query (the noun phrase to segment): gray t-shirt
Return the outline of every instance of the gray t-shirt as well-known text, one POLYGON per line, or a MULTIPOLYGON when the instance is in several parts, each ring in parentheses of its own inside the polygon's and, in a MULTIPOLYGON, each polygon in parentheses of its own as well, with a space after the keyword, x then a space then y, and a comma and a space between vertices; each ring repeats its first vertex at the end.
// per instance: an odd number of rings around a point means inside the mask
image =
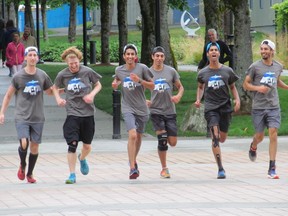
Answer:
POLYGON ((45 121, 43 104, 44 105, 43 95, 44 91, 50 88, 53 84, 51 80, 47 74, 42 70, 37 68, 35 74, 31 75, 26 73, 24 68, 22 69, 14 75, 11 82, 12 86, 16 89, 15 98, 15 122, 39 123, 43 123, 45 121))
POLYGON ((273 64, 269 66, 264 64, 261 60, 255 62, 250 66, 246 72, 247 73, 245 74, 250 76, 252 81, 251 83, 256 86, 265 85, 269 87, 270 88, 269 92, 265 94, 256 91, 252 91, 253 97, 252 109, 270 109, 279 108, 279 100, 277 86, 277 81, 283 70, 283 66, 278 62, 273 60, 273 64))
POLYGON ((229 86, 238 80, 239 78, 233 71, 230 67, 223 65, 218 69, 210 69, 208 66, 199 71, 197 79, 199 83, 205 84, 204 96, 205 106, 205 112, 221 108, 220 109, 224 112, 232 112, 232 108, 230 99, 229 86))
POLYGON ((155 71, 152 67, 150 69, 153 75, 154 75, 153 79, 154 81, 155 87, 151 94, 151 101, 150 112, 153 114, 158 114, 165 115, 176 114, 175 104, 171 101, 171 99, 173 91, 173 84, 177 81, 178 81, 180 77, 177 71, 173 68, 169 66, 165 65, 164 64, 163 70, 159 71, 155 71))
POLYGON ((82 117, 93 116, 95 111, 95 107, 94 103, 88 104, 84 102, 83 97, 91 92, 94 87, 94 83, 95 84, 103 77, 90 68, 82 65, 80 65, 79 72, 75 73, 70 72, 69 68, 66 68, 59 72, 55 80, 54 84, 59 88, 65 87, 66 99, 66 107, 67 115, 82 117))
POLYGON ((144 86, 138 83, 133 82, 130 78, 130 73, 133 73, 137 75, 142 79, 148 81, 152 80, 153 76, 153 75, 149 69, 146 65, 140 63, 136 63, 136 67, 132 70, 127 70, 125 65, 118 66, 115 70, 115 78, 121 80, 122 86, 122 92, 121 109, 122 113, 131 113, 142 116, 150 114, 148 108, 146 104, 145 90, 144 86))

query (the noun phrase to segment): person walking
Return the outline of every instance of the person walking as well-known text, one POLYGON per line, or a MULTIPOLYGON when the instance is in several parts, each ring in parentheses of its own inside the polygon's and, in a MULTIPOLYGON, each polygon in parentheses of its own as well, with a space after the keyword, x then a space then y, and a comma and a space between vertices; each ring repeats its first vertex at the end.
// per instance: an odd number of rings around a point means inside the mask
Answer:
POLYGON ((147 66, 143 64, 134 62, 138 55, 137 47, 133 44, 127 44, 123 50, 123 57, 125 61, 125 64, 117 67, 115 70, 115 75, 114 79, 112 83, 112 88, 116 90, 121 83, 122 85, 122 91, 121 112, 122 112, 128 134, 128 153, 130 169, 129 174, 129 179, 137 179, 139 176, 139 171, 137 161, 136 159, 140 149, 142 140, 142 135, 144 132, 146 124, 149 119, 149 112, 148 108, 146 104, 146 100, 144 92, 146 88, 152 90, 154 89, 154 84, 152 79, 153 75, 147 66))
POLYGON ((209 60, 207 57, 207 52, 206 52, 208 44, 212 43, 210 42, 216 43, 218 44, 220 48, 220 52, 219 61, 222 65, 223 64, 229 61, 229 66, 230 66, 233 59, 233 56, 231 51, 227 45, 224 41, 218 39, 217 32, 216 30, 212 28, 213 29, 208 29, 207 33, 209 40, 209 42, 204 46, 203 51, 202 58, 200 62, 199 61, 198 70, 199 70, 203 68, 209 64, 209 60))
POLYGON ((255 133, 249 148, 249 157, 251 161, 255 161, 257 157, 257 146, 263 141, 265 128, 268 128, 269 137, 270 141, 269 146, 269 159, 270 157, 268 172, 268 178, 275 179, 280 179, 276 172, 276 162, 278 129, 280 128, 281 120, 281 114, 277 87, 288 90, 288 86, 280 78, 280 76, 283 71, 283 66, 278 62, 273 59, 275 52, 275 44, 271 40, 265 39, 260 43, 260 52, 262 59, 252 63, 246 72, 246 76, 243 83, 243 88, 248 91, 251 91, 253 96, 252 109, 251 114, 254 126, 255 133))
POLYGON ((6 65, 9 69, 10 72, 9 75, 11 77, 22 69, 22 65, 24 61, 24 53, 25 49, 24 45, 20 42, 20 36, 19 32, 14 32, 12 33, 13 41, 8 44, 6 50, 6 65))
POLYGON ((5 25, 5 21, 2 19, 0 19, 0 50, 2 62, 2 66, 4 69, 5 65, 5 61, 6 59, 5 54, 6 56, 5 51, 6 46, 5 37, 5 31, 6 33, 5 25))
POLYGON ((86 158, 91 151, 91 145, 95 131, 95 125, 94 116, 95 110, 94 99, 102 87, 102 86, 99 80, 103 77, 90 68, 79 64, 83 57, 82 52, 75 47, 70 47, 64 51, 61 56, 62 60, 67 63, 68 67, 59 72, 55 79, 53 89, 57 104, 62 107, 66 107, 67 116, 63 128, 63 134, 68 146, 68 150, 67 157, 70 174, 68 178, 65 182, 67 184, 72 184, 76 183, 76 165, 77 157, 76 153, 79 141, 83 141, 81 152, 78 156, 80 163, 80 170, 83 175, 87 175, 89 172, 89 167, 86 158), (61 98, 60 94, 63 93, 63 87, 66 94, 66 99, 61 98))
POLYGON ((48 75, 43 70, 36 68, 36 66, 38 59, 38 51, 36 47, 27 47, 25 50, 25 59, 27 63, 26 67, 21 70, 13 76, 11 83, 4 97, 0 113, 0 123, 4 125, 5 117, 5 113, 12 98, 15 94, 15 121, 16 129, 20 145, 18 149, 20 160, 20 164, 17 175, 20 180, 25 180, 26 164, 26 158, 29 146, 30 146, 30 152, 29 157, 28 170, 26 174, 26 178, 29 183, 35 183, 36 181, 33 175, 33 171, 39 154, 39 145, 42 140, 42 134, 44 122, 45 121, 43 103, 44 105, 43 97, 44 91, 49 95, 53 95, 52 86, 52 82, 48 75))
POLYGON ((222 164, 221 151, 219 142, 224 143, 226 140, 231 119, 231 114, 233 111, 231 103, 230 92, 231 91, 235 102, 234 107, 234 111, 237 112, 240 108, 240 101, 237 89, 235 83, 239 78, 233 71, 230 67, 224 65, 219 62, 220 52, 220 46, 216 43, 212 42, 207 45, 207 49, 206 51, 209 62, 208 66, 199 71, 197 78, 198 82, 197 95, 195 105, 198 109, 201 105, 201 100, 203 96, 203 92, 205 94, 204 101, 205 108, 204 110, 205 114, 205 118, 208 126, 210 130, 212 141, 212 151, 214 155, 218 168, 218 173, 217 178, 222 179, 226 178, 226 174, 222 164))
POLYGON ((20 42, 24 44, 25 48, 31 46, 37 47, 37 42, 35 37, 31 35, 31 29, 27 24, 24 28, 24 31, 22 37, 20 38, 20 42))
POLYGON ((182 97, 184 92, 184 88, 180 80, 180 77, 177 71, 173 68, 169 66, 164 64, 165 58, 165 52, 164 47, 158 46, 153 49, 152 54, 153 64, 150 69, 153 75, 155 87, 151 92, 151 100, 147 100, 148 106, 150 110, 150 118, 157 136, 158 140, 158 153, 162 169, 159 175, 163 178, 170 178, 170 174, 169 170, 167 166, 167 157, 168 143, 171 147, 175 147, 177 143, 177 128, 176 111, 175 104, 179 103, 182 97), (173 95, 173 89, 174 85, 178 91, 176 95, 173 95))

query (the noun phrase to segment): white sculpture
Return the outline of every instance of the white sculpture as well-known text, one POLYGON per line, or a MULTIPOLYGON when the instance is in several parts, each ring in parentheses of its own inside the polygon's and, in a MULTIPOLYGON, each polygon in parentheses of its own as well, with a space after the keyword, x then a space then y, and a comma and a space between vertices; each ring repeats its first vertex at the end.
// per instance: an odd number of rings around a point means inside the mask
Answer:
POLYGON ((200 26, 197 21, 197 18, 194 18, 188 11, 184 11, 181 17, 181 21, 180 22, 183 29, 184 30, 189 34, 187 35, 192 37, 197 36, 195 32, 200 29, 200 26), (189 18, 184 21, 185 16, 187 14, 188 17, 189 18), (193 27, 195 28, 192 28, 193 27))

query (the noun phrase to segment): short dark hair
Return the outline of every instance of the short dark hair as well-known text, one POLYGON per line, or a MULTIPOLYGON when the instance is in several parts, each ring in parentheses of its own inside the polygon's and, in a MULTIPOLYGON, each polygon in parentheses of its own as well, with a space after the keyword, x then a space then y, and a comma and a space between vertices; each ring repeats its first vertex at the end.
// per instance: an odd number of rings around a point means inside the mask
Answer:
POLYGON ((165 49, 163 47, 159 46, 155 47, 152 51, 152 55, 153 55, 157 52, 161 52, 161 53, 165 54, 165 49))

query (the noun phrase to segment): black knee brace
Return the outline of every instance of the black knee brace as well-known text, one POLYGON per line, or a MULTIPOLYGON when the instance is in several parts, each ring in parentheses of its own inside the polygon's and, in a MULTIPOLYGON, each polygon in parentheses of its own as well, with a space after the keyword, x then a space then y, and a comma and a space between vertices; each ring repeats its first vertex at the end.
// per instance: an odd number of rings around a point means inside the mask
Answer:
POLYGON ((211 133, 212 131, 213 141, 213 146, 214 148, 219 147, 219 139, 220 141, 219 132, 219 126, 217 126, 218 130, 218 135, 216 138, 215 132, 213 127, 214 126, 210 127, 211 133))
POLYGON ((26 152, 29 146, 29 140, 30 139, 26 138, 26 148, 25 149, 23 148, 22 139, 19 140, 20 144, 20 149, 22 152, 26 152))
POLYGON ((75 153, 78 145, 78 142, 77 141, 73 141, 70 143, 68 143, 68 153, 75 153))
POLYGON ((160 134, 157 136, 158 140, 158 150, 161 151, 167 151, 168 149, 167 141, 168 137, 167 133, 166 132, 161 134, 160 134))

